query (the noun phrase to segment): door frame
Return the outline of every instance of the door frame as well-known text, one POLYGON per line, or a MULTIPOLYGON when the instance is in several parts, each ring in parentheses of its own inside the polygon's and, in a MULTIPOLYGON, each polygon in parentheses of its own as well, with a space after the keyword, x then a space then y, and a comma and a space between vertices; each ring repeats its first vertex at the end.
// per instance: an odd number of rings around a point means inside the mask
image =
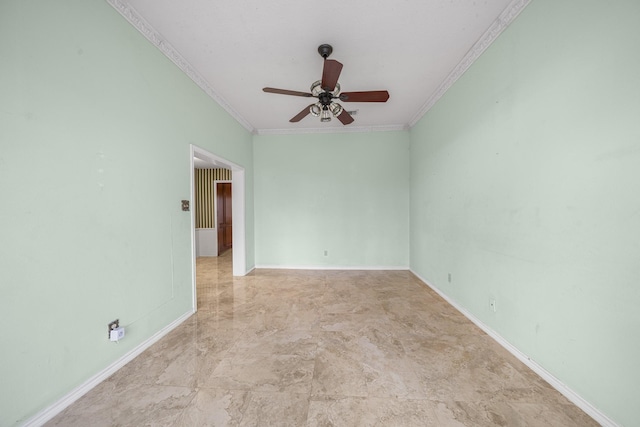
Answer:
POLYGON ((195 225, 195 176, 194 157, 210 163, 216 167, 230 169, 232 172, 232 219, 234 226, 232 230, 232 237, 234 244, 232 256, 233 270, 233 276, 245 276, 248 272, 246 268, 246 251, 245 196, 245 168, 193 144, 190 144, 190 190, 191 224, 192 267, 193 311, 197 311, 196 276, 196 256, 195 225))
MULTIPOLYGON (((230 183, 232 190, 232 221, 234 221, 233 212, 233 180, 213 180, 213 188, 214 196, 213 194, 214 208, 214 217, 216 228, 216 246, 218 249, 218 255, 220 255, 219 246, 218 235, 217 224, 218 226, 217 207, 218 209, 217 202, 218 204, 217 197, 217 183, 230 183)), ((232 231, 232 242, 234 238, 233 233, 233 228, 232 231)))

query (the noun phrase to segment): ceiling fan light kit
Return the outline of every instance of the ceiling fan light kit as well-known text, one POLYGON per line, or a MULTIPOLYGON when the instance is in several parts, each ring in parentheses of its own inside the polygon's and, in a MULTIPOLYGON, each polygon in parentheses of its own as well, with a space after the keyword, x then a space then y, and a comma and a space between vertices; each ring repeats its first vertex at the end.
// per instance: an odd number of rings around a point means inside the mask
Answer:
POLYGON ((341 88, 338 81, 343 65, 339 61, 327 59, 333 50, 332 46, 325 44, 318 46, 318 52, 324 60, 322 79, 314 82, 310 88, 310 93, 267 87, 263 88, 263 92, 303 97, 313 97, 319 100, 315 103, 311 104, 288 121, 297 123, 309 114, 320 118, 320 122, 330 122, 333 115, 346 126, 354 121, 350 113, 334 100, 338 99, 343 102, 386 102, 390 96, 386 90, 378 91, 365 91, 340 93, 341 88))

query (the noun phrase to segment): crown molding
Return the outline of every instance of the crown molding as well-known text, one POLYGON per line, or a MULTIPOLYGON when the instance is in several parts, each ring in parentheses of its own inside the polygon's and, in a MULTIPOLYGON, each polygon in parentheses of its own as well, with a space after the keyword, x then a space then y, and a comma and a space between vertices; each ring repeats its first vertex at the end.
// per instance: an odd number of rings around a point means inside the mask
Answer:
POLYGON ((322 134, 345 133, 361 133, 374 132, 397 131, 409 130, 408 126, 404 124, 399 124, 397 125, 371 126, 338 127, 322 128, 297 128, 275 129, 258 129, 255 133, 259 135, 273 135, 296 134, 322 134))
POLYGON ((162 38, 160 34, 147 22, 144 20, 138 12, 124 1, 120 0, 105 0, 145 37, 202 89, 203 91, 215 101, 248 131, 252 133, 256 133, 255 128, 248 122, 236 111, 235 111, 225 99, 214 91, 204 78, 184 59, 172 45, 162 38))
POLYGON ((132 7, 124 0, 105 0, 111 6, 179 68, 207 94, 250 133, 259 135, 280 134, 340 133, 390 131, 406 130, 415 126, 446 92, 516 18, 532 0, 513 0, 478 40, 435 91, 421 107, 408 124, 404 125, 368 126, 341 128, 274 129, 256 129, 229 104, 223 97, 216 93, 208 83, 178 52, 172 45, 162 38, 160 34, 132 7))
POLYGON ((481 55, 516 18, 532 0, 513 0, 498 17, 467 53, 442 83, 438 87, 416 114, 409 123, 409 128, 415 126, 420 120, 435 104, 446 92, 470 67, 481 55))

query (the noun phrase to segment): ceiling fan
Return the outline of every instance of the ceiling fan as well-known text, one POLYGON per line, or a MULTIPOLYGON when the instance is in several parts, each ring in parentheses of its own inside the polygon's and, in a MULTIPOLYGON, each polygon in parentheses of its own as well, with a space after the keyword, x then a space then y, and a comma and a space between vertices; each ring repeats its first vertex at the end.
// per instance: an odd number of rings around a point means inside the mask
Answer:
POLYGON ((332 46, 325 44, 318 46, 318 51, 324 60, 322 79, 311 84, 310 93, 267 87, 263 88, 263 92, 312 98, 317 98, 318 101, 307 106, 299 113, 288 121, 293 122, 298 122, 309 114, 320 118, 320 122, 330 122, 332 114, 346 126, 354 121, 353 117, 338 103, 333 101, 337 99, 343 102, 385 102, 390 98, 387 90, 371 91, 347 92, 340 93, 340 85, 338 81, 343 65, 335 60, 327 59, 333 50, 332 46))

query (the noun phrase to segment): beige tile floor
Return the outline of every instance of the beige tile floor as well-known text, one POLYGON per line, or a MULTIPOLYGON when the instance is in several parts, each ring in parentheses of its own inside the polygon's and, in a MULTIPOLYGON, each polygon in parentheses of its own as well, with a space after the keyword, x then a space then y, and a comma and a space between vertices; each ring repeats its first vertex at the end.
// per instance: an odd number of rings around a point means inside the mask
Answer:
POLYGON ((407 271, 316 271, 258 270, 243 278, 231 277, 231 253, 218 258, 197 259, 198 313, 49 422, 51 426, 509 426, 593 426, 598 425, 407 271))

